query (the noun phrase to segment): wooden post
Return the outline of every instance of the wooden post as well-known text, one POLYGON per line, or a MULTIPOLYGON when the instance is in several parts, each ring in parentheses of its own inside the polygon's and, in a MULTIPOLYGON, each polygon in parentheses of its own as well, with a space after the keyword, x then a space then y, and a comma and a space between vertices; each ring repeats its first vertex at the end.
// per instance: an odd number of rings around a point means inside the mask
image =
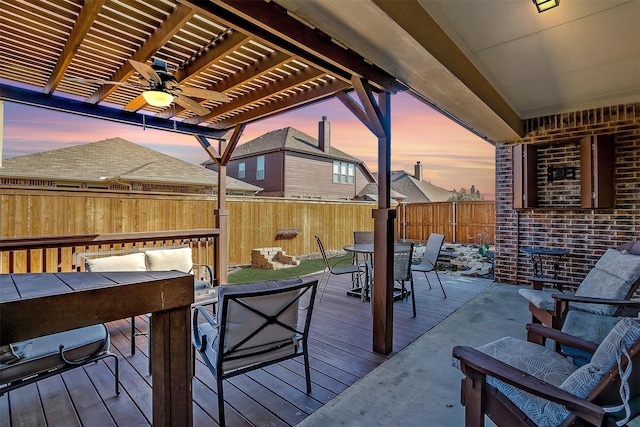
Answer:
MULTIPOLYGON (((226 172, 227 168, 226 164, 219 164, 218 179, 218 209, 214 210, 215 221, 215 225, 219 230, 219 237, 217 240, 216 254, 217 253, 215 268, 217 280, 217 284, 222 284, 227 283, 228 279, 229 247, 228 220, 229 212, 226 206, 226 172)), ((225 144, 221 140, 221 152, 224 152, 225 144)))
POLYGON ((189 426, 193 425, 192 390, 192 357, 191 353, 194 349, 191 344, 190 306, 157 312, 152 315, 151 351, 153 383, 153 426, 189 426))
POLYGON ((229 140, 228 144, 221 140, 217 152, 211 145, 203 135, 195 135, 195 137, 209 155, 212 160, 218 167, 218 208, 214 210, 215 224, 219 231, 219 235, 216 241, 214 268, 214 279, 217 284, 223 284, 228 282, 229 245, 228 219, 229 212, 226 206, 226 191, 227 165, 236 146, 243 132, 246 125, 242 124, 235 127, 232 135, 229 140))
POLYGON ((378 104, 373 95, 373 91, 367 81, 353 75, 352 84, 362 104, 362 108, 345 92, 337 94, 338 99, 366 126, 378 137, 378 208, 373 211, 372 215, 374 219, 374 267, 373 290, 373 351, 385 354, 391 353, 393 346, 393 255, 395 210, 391 210, 390 163, 390 146, 391 136, 390 113, 390 92, 385 92, 378 94, 378 104))
POLYGON ((390 93, 387 92, 379 95, 379 101, 381 116, 381 123, 383 130, 383 135, 378 135, 378 209, 373 211, 374 225, 374 283, 373 288, 374 296, 373 319, 373 350, 380 353, 387 354, 393 350, 393 269, 394 221, 396 212, 390 208, 391 204, 390 200, 390 175, 391 171, 390 162, 391 155, 390 150, 390 93))

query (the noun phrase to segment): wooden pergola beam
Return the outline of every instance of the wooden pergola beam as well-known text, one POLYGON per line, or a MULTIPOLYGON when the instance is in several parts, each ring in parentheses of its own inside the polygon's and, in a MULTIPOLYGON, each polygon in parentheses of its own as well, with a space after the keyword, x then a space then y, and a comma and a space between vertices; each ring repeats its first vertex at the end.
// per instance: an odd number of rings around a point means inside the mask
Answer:
POLYGON ((297 108, 310 105, 310 103, 322 101, 347 88, 350 85, 340 80, 335 79, 324 83, 313 89, 306 89, 287 96, 275 101, 247 110, 247 111, 219 121, 210 126, 215 129, 228 129, 242 123, 248 123, 264 117, 287 111, 292 111, 297 108))
POLYGON ((207 120, 222 116, 243 106, 253 104, 270 98, 275 94, 297 87, 302 84, 308 82, 326 74, 322 71, 307 67, 273 83, 253 90, 242 96, 237 97, 230 102, 213 109, 208 115, 191 118, 185 122, 192 124, 197 124, 207 120))
POLYGON ((322 32, 306 25, 289 15, 286 9, 274 2, 266 2, 262 0, 215 0, 204 2, 189 0, 177 0, 181 3, 188 5, 204 15, 216 20, 256 38, 273 47, 294 57, 298 57, 314 67, 323 70, 348 82, 353 74, 360 75, 380 89, 396 92, 407 88, 392 76, 378 67, 367 62, 357 53, 334 42, 322 32))
POLYGON ((76 20, 72 31, 69 36, 47 83, 43 91, 48 94, 52 93, 61 81, 64 74, 81 44, 83 40, 99 13, 106 0, 90 0, 85 2, 76 20))
MULTIPOLYGON (((140 47, 130 58, 142 62, 146 62, 161 47, 179 31, 180 31, 186 22, 193 17, 195 11, 184 5, 178 4, 171 14, 167 18, 145 42, 140 47)), ((87 99, 87 102, 95 104, 101 102, 117 89, 119 85, 102 85, 98 90, 87 99)), ((128 61, 125 61, 109 80, 113 81, 122 82, 126 81, 135 71, 128 61)))

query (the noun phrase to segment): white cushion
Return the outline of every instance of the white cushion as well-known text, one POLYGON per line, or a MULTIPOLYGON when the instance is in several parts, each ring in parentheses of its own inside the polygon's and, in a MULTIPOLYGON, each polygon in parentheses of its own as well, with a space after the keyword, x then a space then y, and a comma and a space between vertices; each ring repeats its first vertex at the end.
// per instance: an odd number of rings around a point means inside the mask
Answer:
POLYGON ((86 270, 93 272, 103 272, 126 271, 146 271, 145 257, 144 253, 134 253, 132 254, 89 259, 86 262, 86 270))
POLYGON ((149 271, 164 271, 175 270, 187 273, 191 272, 193 265, 191 248, 185 247, 186 248, 170 249, 158 249, 143 251, 147 259, 147 266, 149 271))

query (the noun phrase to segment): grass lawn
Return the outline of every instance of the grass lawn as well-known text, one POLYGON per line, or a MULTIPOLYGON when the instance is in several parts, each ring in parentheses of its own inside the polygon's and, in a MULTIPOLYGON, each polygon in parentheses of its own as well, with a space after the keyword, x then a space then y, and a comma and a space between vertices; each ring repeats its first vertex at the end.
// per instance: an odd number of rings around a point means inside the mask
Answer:
MULTIPOLYGON (((270 270, 247 267, 229 274, 228 279, 229 283, 235 284, 240 283, 247 283, 267 281, 284 279, 297 277, 322 271, 325 268, 323 260, 321 258, 317 259, 302 260, 299 266, 278 270, 270 270)), ((351 255, 347 254, 346 255, 335 257, 330 260, 332 266, 339 262, 340 264, 351 263, 351 255)))

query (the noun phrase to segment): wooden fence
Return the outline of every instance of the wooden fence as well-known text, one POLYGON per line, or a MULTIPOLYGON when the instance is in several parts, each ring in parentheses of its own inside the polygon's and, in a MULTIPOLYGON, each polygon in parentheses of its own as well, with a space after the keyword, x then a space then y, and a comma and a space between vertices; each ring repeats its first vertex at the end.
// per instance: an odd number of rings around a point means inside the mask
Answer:
MULTIPOLYGON (((207 229, 215 229, 214 210, 218 207, 215 196, 156 193, 96 192, 77 190, 22 189, 14 188, 0 188, 0 238, 13 238, 51 236, 97 235, 117 233, 161 232, 207 229)), ((313 235, 319 234, 328 250, 337 250, 352 242, 354 230, 373 230, 372 210, 377 206, 372 203, 341 201, 299 200, 268 198, 228 197, 229 213, 229 265, 249 265, 252 248, 278 246, 291 255, 306 255, 319 252, 313 235)), ((447 241, 468 242, 479 242, 481 233, 485 233, 485 241, 493 242, 494 202, 457 202, 410 205, 400 205, 397 217, 397 237, 415 240, 426 240, 430 232, 445 233, 447 241)), ((7 272, 8 253, 0 255, 0 272, 7 272)))
POLYGON ((400 204, 397 209, 396 236, 403 239, 418 241, 426 241, 430 233, 445 234, 445 241, 461 243, 494 243, 495 221, 495 202, 489 201, 469 201, 465 202, 444 202, 400 204))

